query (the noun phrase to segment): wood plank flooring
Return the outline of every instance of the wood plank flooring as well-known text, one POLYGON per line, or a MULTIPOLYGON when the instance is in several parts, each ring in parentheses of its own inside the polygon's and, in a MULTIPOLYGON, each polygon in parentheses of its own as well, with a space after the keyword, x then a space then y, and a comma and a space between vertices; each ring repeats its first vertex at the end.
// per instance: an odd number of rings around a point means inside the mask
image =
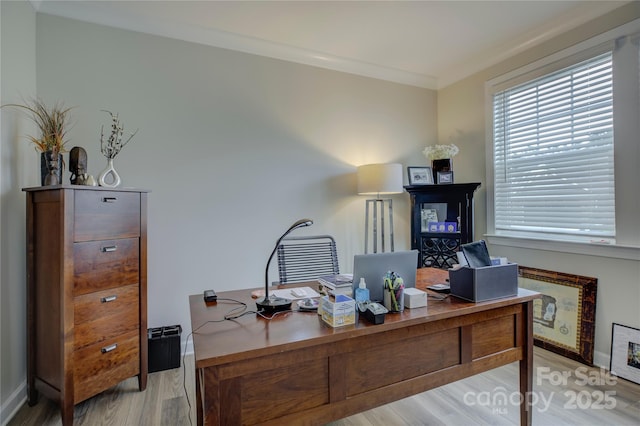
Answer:
MULTIPOLYGON (((538 400, 533 409, 533 425, 633 425, 640 426, 640 386, 625 380, 602 376, 599 368, 591 368, 539 348, 534 348, 534 399, 538 400)), ((517 406, 518 376, 518 364, 514 363, 503 367, 331 423, 330 426, 468 425, 519 425, 519 411, 517 406)), ((150 374, 146 392, 137 391, 137 378, 128 379, 119 385, 75 406, 74 425, 120 425, 124 426, 195 425, 193 356, 187 356, 184 361, 186 365, 186 388, 189 392, 190 409, 183 386, 184 368, 179 368, 150 374)), ((42 397, 35 407, 23 406, 7 425, 44 426, 61 425, 59 407, 42 397)))

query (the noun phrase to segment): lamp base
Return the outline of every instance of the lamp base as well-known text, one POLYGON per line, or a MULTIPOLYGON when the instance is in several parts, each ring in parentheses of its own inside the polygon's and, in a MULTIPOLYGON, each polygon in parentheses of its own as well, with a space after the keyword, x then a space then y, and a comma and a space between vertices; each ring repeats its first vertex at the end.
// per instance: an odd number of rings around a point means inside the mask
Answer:
POLYGON ((283 311, 291 310, 292 301, 288 299, 276 297, 269 298, 265 298, 260 301, 256 301, 256 306, 260 312, 266 314, 270 314, 283 311))

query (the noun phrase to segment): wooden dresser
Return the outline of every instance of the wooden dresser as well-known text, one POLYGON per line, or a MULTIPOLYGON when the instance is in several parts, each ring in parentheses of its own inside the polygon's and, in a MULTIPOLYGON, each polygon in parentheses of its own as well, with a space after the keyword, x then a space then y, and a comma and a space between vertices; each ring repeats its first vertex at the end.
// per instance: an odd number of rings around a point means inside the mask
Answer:
POLYGON ((141 392, 147 386, 147 291, 146 274, 147 252, 147 192, 133 189, 116 189, 69 185, 57 185, 44 187, 26 188, 27 278, 27 389, 29 406, 37 403, 39 392, 60 404, 63 425, 72 425, 74 405, 132 376, 137 376, 141 392))

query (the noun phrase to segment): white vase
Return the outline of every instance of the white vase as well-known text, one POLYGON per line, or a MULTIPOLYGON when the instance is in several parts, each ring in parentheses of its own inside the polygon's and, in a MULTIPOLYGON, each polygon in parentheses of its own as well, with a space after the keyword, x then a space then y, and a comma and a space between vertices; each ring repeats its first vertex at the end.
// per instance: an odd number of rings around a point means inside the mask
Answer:
POLYGON ((114 188, 120 185, 121 181, 120 177, 114 168, 113 163, 113 158, 108 158, 107 166, 100 174, 98 180, 99 185, 103 187, 109 187, 114 188))

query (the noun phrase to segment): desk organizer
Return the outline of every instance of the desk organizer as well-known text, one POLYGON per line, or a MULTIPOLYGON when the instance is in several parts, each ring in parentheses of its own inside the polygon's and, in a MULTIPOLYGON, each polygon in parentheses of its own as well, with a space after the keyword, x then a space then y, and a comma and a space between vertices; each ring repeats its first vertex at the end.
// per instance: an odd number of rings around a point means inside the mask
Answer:
POLYGON ((474 302, 478 302, 517 295, 518 288, 517 275, 517 264, 511 263, 509 264, 472 268, 465 266, 458 269, 449 269, 450 294, 457 297, 474 302))
POLYGON ((337 294, 334 299, 330 296, 324 296, 321 300, 321 313, 323 321, 332 327, 336 327, 355 324, 355 300, 342 294, 337 294))

